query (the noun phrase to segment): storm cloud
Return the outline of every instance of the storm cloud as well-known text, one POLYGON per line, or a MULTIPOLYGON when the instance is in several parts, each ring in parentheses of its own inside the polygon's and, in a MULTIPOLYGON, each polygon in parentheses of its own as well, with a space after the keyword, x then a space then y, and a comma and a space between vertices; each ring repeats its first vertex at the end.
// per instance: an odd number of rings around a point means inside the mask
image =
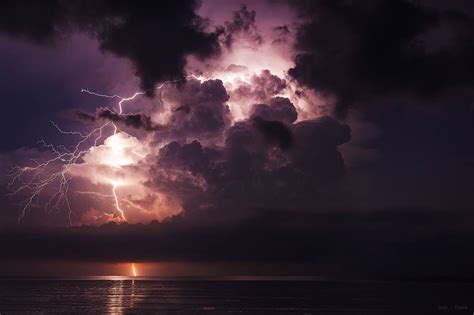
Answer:
POLYGON ((340 115, 345 115, 350 107, 365 109, 375 108, 382 103, 392 103, 402 100, 429 108, 450 106, 454 103, 466 104, 472 102, 474 98, 472 92, 474 64, 473 62, 474 48, 472 44, 474 37, 473 18, 466 7, 460 10, 454 6, 440 6, 428 1, 412 1, 398 0, 361 2, 339 1, 291 1, 304 20, 297 33, 295 66, 288 71, 290 75, 303 84, 327 95, 335 96, 337 100, 336 112, 340 115))
MULTIPOLYGON (((389 275, 470 275, 474 258, 468 250, 474 236, 470 230, 474 171, 473 122, 473 11, 433 1, 262 1, 257 3, 207 4, 208 16, 198 14, 198 1, 160 2, 156 4, 101 0, 97 1, 7 1, 0 5, 5 18, 0 21, 1 36, 8 37, 5 48, 21 42, 24 53, 9 52, 4 78, 5 107, 35 108, 5 115, 39 121, 59 118, 38 149, 27 148, 23 140, 12 140, 17 150, 0 155, 0 165, 13 170, 13 177, 2 179, 1 192, 26 184, 17 196, 0 200, 7 210, 0 214, 1 259, 56 259, 98 261, 244 261, 309 263, 350 274, 389 275), (70 49, 61 53, 73 56, 51 66, 57 43, 79 32, 83 35, 70 49), (107 68, 78 50, 86 42, 95 53, 106 52, 119 57, 107 68), (21 200, 32 200, 19 225, 12 201, 21 200), (69 197, 52 210, 42 211, 50 196, 69 197), (61 76, 63 63, 74 64, 66 77, 85 77, 73 85, 61 76), (30 63, 23 62, 39 53, 39 44, 52 50, 30 63), (54 80, 40 80, 50 67, 56 68, 54 80), (33 200, 29 188, 47 187, 33 200), (41 169, 33 167, 53 157, 54 162, 41 169), (125 66, 122 75, 115 76, 116 63, 125 66), (66 106, 78 108, 72 120, 66 106), (452 271, 457 262, 465 262, 458 271, 452 271), (19 68, 26 71, 15 80, 14 76, 19 68), (76 62, 76 52, 87 56, 76 62), (93 78, 103 76, 98 87, 93 78), (56 180, 42 186, 44 178, 56 180), (10 86, 18 91, 10 97, 10 86), (75 95, 65 99, 60 93, 75 95), (140 81, 130 71, 130 64, 140 81)), ((8 124, 19 135, 31 126, 28 122, 21 125, 8 124)), ((29 133, 43 136, 43 130, 29 133)))
POLYGON ((131 127, 137 129, 142 129, 149 132, 164 128, 161 125, 153 123, 151 117, 144 113, 131 113, 121 114, 114 111, 108 108, 101 107, 97 109, 95 114, 87 113, 80 110, 77 110, 72 113, 79 121, 86 122, 94 122, 102 120, 113 122, 118 124, 122 126, 131 127))
POLYGON ((293 123, 296 118, 296 110, 289 100, 281 98, 274 98, 270 105, 258 104, 252 117, 236 123, 224 132, 224 146, 207 145, 196 140, 190 143, 170 142, 160 150, 157 164, 153 167, 151 184, 170 193, 179 192, 191 211, 202 206, 211 207, 227 206, 231 204, 246 207, 267 206, 313 208, 323 204, 328 206, 338 194, 339 189, 338 182, 345 173, 344 160, 336 147, 350 141, 350 128, 330 117, 325 117, 293 123), (304 193, 309 189, 313 191, 311 195, 304 193), (332 193, 326 194, 327 189, 332 193))
POLYGON ((155 222, 143 225, 109 223, 98 227, 86 226, 70 228, 54 228, 2 229, 0 235, 4 241, 0 243, 0 250, 3 259, 15 259, 91 261, 117 262, 142 261, 175 261, 204 262, 225 261, 258 263, 263 262, 305 263, 314 265, 314 273, 328 277, 340 278, 401 280, 426 279, 464 279, 473 277, 472 268, 474 257, 469 249, 474 237, 470 228, 473 218, 468 212, 450 213, 425 209, 406 208, 367 212, 345 212, 295 213, 266 210, 244 221, 236 221, 227 214, 233 211, 202 214, 196 214, 196 218, 185 216, 161 223, 155 222))
POLYGON ((4 17, 0 23, 0 31, 9 35, 30 40, 40 44, 53 44, 73 32, 85 32, 99 41, 101 49, 130 60, 135 67, 136 75, 141 79, 141 87, 148 95, 153 95, 155 84, 161 81, 184 78, 185 57, 190 54, 202 59, 219 53, 218 32, 205 32, 206 21, 195 13, 199 3, 193 0, 171 1, 156 3, 144 3, 137 5, 129 1, 75 1, 69 2, 52 0, 39 3, 32 1, 4 1, 0 7, 4 17))
POLYGON ((263 42, 262 36, 257 32, 256 27, 256 14, 255 10, 248 10, 247 6, 244 3, 239 10, 234 12, 232 21, 225 23, 224 44, 227 48, 231 48, 234 41, 236 37, 244 35, 245 36, 258 44, 263 42))
POLYGON ((174 139, 184 140, 189 139, 210 139, 221 136, 225 129, 229 128, 231 121, 230 112, 227 103, 229 96, 221 80, 208 80, 201 82, 195 79, 190 79, 181 85, 169 87, 165 92, 163 97, 165 102, 168 102, 171 109, 167 124, 168 128, 164 133, 157 133, 157 138, 174 139))

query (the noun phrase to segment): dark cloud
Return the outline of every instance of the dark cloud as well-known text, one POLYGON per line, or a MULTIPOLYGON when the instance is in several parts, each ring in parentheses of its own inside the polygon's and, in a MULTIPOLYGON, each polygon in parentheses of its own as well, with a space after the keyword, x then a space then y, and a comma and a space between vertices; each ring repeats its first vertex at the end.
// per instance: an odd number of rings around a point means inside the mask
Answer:
POLYGON ((283 25, 281 26, 276 27, 273 29, 273 33, 275 37, 275 38, 272 43, 275 44, 281 44, 286 43, 288 42, 290 33, 291 33, 289 28, 288 25, 283 25))
MULTIPOLYGON (((232 91, 232 96, 235 101, 244 101, 250 99, 254 101, 250 104, 261 102, 269 102, 271 98, 272 98, 283 92, 287 86, 286 80, 282 79, 277 76, 273 74, 268 70, 263 70, 261 73, 252 75, 249 83, 244 82, 240 82, 237 88, 232 91)), ((234 67, 236 72, 240 70, 234 67)), ((240 69, 245 70, 247 69, 240 69)))
POLYGON ((152 170, 152 179, 149 185, 156 186, 158 191, 165 191, 171 194, 179 193, 178 197, 183 198, 187 210, 191 211, 203 207, 221 207, 236 206, 249 207, 270 206, 281 207, 314 208, 318 205, 331 203, 340 192, 338 183, 345 171, 344 162, 336 147, 350 140, 350 128, 329 117, 291 124, 276 120, 267 120, 259 116, 236 123, 225 132, 224 145, 208 147, 197 141, 181 144, 177 142, 170 143, 161 149, 156 166, 152 170))
POLYGON ((107 108, 99 108, 96 114, 98 118, 106 119, 107 120, 124 124, 126 126, 132 127, 138 129, 143 129, 147 131, 153 131, 158 130, 162 128, 162 126, 153 123, 150 117, 142 113, 126 114, 119 114, 107 108))
MULTIPOLYGON (((74 110, 72 114, 74 116, 81 121, 92 122, 94 122, 96 119, 95 115, 93 115, 89 113, 84 112, 80 110, 74 110)), ((65 114, 69 114, 71 113, 67 113, 65 114)))
POLYGON ((313 263, 322 268, 318 272, 327 276, 329 271, 337 270, 335 275, 346 279, 352 276, 377 279, 440 276, 454 276, 465 279, 473 277, 472 267, 474 256, 469 249, 474 239, 472 231, 473 216, 467 212, 438 211, 412 208, 408 209, 386 209, 382 211, 360 212, 348 211, 340 212, 296 213, 292 211, 262 210, 258 215, 246 220, 237 222, 227 215, 233 211, 222 211, 199 213, 197 217, 183 216, 161 223, 153 222, 147 225, 117 224, 111 223, 99 227, 49 228, 1 229, 0 255, 1 259, 21 258, 38 260, 45 259, 104 261, 187 261, 280 262, 313 263), (215 217, 225 218, 215 225, 215 217), (323 266, 332 266, 329 270, 323 266))
POLYGON ((337 97, 337 114, 344 114, 350 105, 367 106, 373 103, 379 104, 382 98, 390 98, 391 102, 401 98, 427 106, 448 105, 473 102, 474 97, 472 90, 474 65, 473 61, 474 50, 473 41, 474 37, 473 18, 462 11, 441 10, 425 1, 358 1, 303 1, 291 2, 305 20, 298 31, 296 47, 299 52, 295 60, 296 66, 290 70, 289 74, 303 84, 323 93, 337 97))
POLYGON ((86 32, 98 40, 102 49, 128 59, 133 63, 136 73, 140 78, 142 89, 152 96, 155 84, 160 81, 184 78, 183 70, 186 56, 192 54, 202 59, 213 55, 219 52, 218 33, 205 33, 206 21, 195 14, 198 2, 193 0, 167 1, 156 3, 143 3, 139 5, 131 1, 65 1, 53 0, 40 2, 26 1, 3 1, 0 7, 4 17, 0 23, 0 31, 13 36, 32 40, 39 43, 51 43, 74 31, 86 32))
POLYGON ((165 94, 165 100, 173 104, 171 116, 170 116, 167 130, 162 133, 157 134, 157 140, 169 139, 210 139, 216 137, 221 137, 224 131, 230 124, 230 112, 226 103, 230 98, 221 80, 210 80, 202 82, 192 79, 179 86, 168 89, 165 94))
POLYGON ((273 120, 266 120, 261 118, 257 116, 252 121, 257 129, 264 137, 267 142, 278 145, 281 149, 285 150, 289 149, 292 144, 293 140, 293 136, 290 129, 286 125, 279 121, 273 120))
POLYGON ((225 30, 223 42, 227 48, 231 48, 232 45, 236 38, 243 35, 260 45, 263 41, 263 38, 258 33, 256 27, 256 11, 252 10, 248 10, 246 5, 244 3, 239 10, 234 12, 232 22, 225 22, 225 30))
POLYGON ((264 119, 269 120, 276 120, 290 124, 296 121, 298 115, 296 109, 289 99, 281 97, 277 97, 270 100, 270 105, 262 104, 255 104, 251 110, 251 116, 259 116, 264 119))
POLYGON ((207 186, 205 176, 213 172, 213 162, 221 156, 221 152, 210 148, 203 147, 200 142, 196 141, 187 144, 183 144, 173 141, 164 146, 160 151, 157 160, 156 166, 151 169, 151 180, 150 184, 157 190, 178 198, 188 203, 197 200, 193 207, 198 208, 205 203, 207 186))
POLYGON ((108 108, 103 108, 99 107, 94 115, 81 111, 77 111, 74 113, 78 119, 88 122, 93 122, 99 120, 107 120, 112 122, 121 124, 125 126, 130 127, 137 129, 142 129, 146 131, 154 131, 159 130, 163 128, 163 126, 156 124, 152 122, 151 117, 143 113, 134 113, 120 114, 108 108))

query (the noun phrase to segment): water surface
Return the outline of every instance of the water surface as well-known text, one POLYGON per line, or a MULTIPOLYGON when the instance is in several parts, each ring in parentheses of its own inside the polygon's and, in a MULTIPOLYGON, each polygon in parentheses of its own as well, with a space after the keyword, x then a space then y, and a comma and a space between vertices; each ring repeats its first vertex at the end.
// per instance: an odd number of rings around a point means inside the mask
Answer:
POLYGON ((462 283, 337 282, 316 281, 309 279, 272 279, 250 278, 205 280, 201 279, 170 279, 110 277, 94 277, 75 279, 0 279, 0 314, 24 314, 68 312, 82 313, 141 314, 146 313, 173 314, 230 314, 234 313, 259 314, 459 314, 473 314, 474 284, 462 283))

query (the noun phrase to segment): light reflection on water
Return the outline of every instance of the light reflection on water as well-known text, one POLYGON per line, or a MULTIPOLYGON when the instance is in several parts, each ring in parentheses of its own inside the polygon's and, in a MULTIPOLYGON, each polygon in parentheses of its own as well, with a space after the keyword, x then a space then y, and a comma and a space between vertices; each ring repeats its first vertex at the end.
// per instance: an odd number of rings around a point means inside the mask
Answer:
POLYGON ((137 298, 136 289, 135 279, 131 280, 116 279, 112 279, 112 284, 109 289, 108 296, 107 304, 108 308, 108 312, 112 314, 123 314, 124 309, 133 309, 135 306, 135 299, 137 298))
MULTIPOLYGON (((78 279, 0 279, 0 314, 19 313, 101 313, 118 314, 164 313, 168 314, 207 313, 219 314, 223 313, 300 314, 439 314, 438 306, 462 305, 472 314, 472 298, 474 294, 474 284, 395 283, 383 282, 346 282, 254 280, 216 280, 182 279, 178 281, 169 279, 114 277, 89 277, 78 279)), ((456 312, 460 315, 465 313, 456 312)))
POLYGON ((125 293, 124 290, 123 280, 115 280, 109 290, 108 297, 109 295, 108 302, 108 309, 109 313, 118 314, 122 314, 123 312, 122 311, 124 306, 123 299, 125 293))

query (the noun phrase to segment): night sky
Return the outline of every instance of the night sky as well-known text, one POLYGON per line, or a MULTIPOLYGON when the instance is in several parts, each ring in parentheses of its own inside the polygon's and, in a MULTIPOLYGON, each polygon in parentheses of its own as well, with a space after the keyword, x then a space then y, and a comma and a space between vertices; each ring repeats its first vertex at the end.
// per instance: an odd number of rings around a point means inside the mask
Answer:
POLYGON ((270 1, 225 1, 221 0, 136 2, 128 1, 14 1, 0 3, 0 90, 3 119, 0 129, 0 204, 0 275, 21 274, 24 268, 36 268, 38 274, 50 274, 62 264, 72 266, 62 274, 107 273, 105 265, 132 262, 147 265, 177 263, 181 273, 199 274, 205 264, 220 274, 235 273, 297 274, 339 278, 407 279, 412 278, 473 278, 474 206, 474 88, 474 4, 469 1, 270 1))

